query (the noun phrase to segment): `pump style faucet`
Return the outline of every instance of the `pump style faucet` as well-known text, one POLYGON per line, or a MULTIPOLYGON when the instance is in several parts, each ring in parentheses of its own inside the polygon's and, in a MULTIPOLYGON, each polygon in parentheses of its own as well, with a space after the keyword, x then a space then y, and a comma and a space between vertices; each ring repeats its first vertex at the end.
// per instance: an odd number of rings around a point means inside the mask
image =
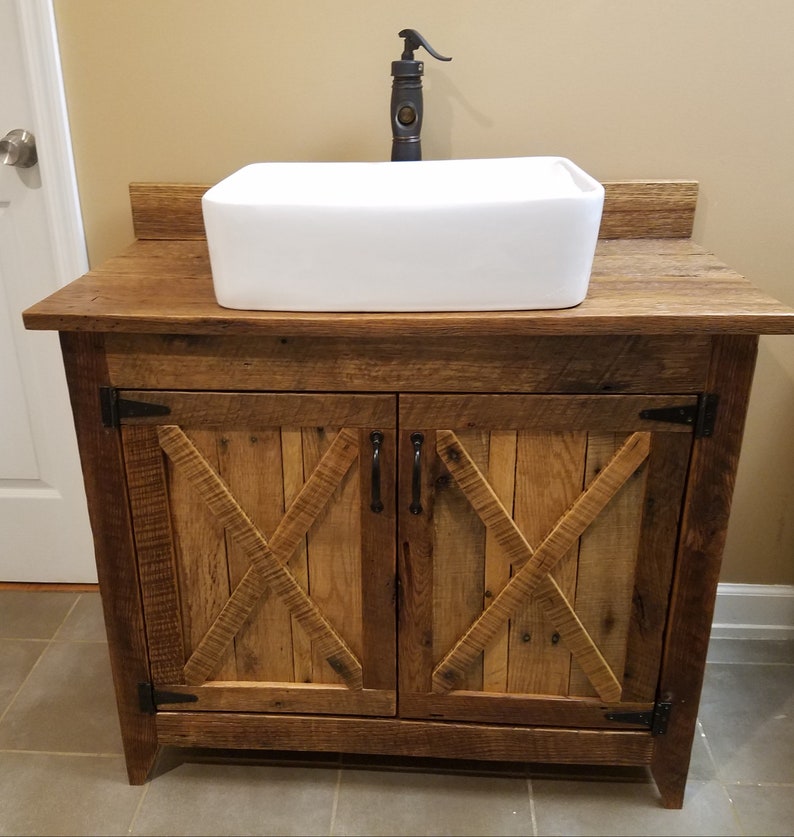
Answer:
POLYGON ((414 58, 414 51, 422 46, 435 58, 442 61, 451 61, 451 57, 445 57, 436 52, 421 34, 413 29, 402 29, 397 36, 404 39, 404 49, 400 60, 391 62, 391 73, 393 77, 391 99, 391 120, 393 137, 391 161, 416 161, 422 159, 420 138, 423 114, 422 77, 425 63, 414 58))

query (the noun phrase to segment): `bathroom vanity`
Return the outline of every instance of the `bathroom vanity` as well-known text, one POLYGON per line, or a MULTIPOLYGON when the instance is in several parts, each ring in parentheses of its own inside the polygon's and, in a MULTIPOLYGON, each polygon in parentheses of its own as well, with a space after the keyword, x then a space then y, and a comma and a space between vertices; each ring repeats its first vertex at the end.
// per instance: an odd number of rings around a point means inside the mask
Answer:
POLYGON ((698 184, 666 181, 609 183, 589 294, 579 307, 560 310, 474 313, 334 314, 227 310, 214 301, 197 185, 133 184, 130 193, 137 240, 129 249, 24 312, 26 327, 59 331, 82 459, 129 780, 144 783, 160 746, 323 751, 551 763, 649 766, 666 807, 682 807, 724 542, 759 334, 794 333, 794 310, 770 298, 690 239, 698 184))

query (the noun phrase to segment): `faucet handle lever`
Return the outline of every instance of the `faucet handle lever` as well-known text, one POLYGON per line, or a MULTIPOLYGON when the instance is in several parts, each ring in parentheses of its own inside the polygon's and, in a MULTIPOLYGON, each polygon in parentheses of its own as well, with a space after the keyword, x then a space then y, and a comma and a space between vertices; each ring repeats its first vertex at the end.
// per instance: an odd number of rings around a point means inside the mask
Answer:
POLYGON ((414 60, 414 50, 424 47, 431 56, 441 61, 451 61, 453 58, 443 56, 436 51, 419 32, 413 29, 403 29, 398 33, 398 37, 405 39, 405 45, 404 50, 401 56, 402 60, 414 60))

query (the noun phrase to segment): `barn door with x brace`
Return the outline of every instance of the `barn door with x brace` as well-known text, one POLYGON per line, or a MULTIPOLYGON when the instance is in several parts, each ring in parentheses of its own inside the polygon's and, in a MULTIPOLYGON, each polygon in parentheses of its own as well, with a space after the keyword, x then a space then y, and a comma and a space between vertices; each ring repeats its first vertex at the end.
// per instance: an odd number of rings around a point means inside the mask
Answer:
POLYGON ((124 391, 115 402, 127 406, 120 418, 150 654, 153 706, 157 709, 332 713, 360 715, 393 715, 395 711, 394 520, 394 467, 396 398, 389 396, 124 391))
POLYGON ((399 527, 398 564, 400 584, 399 641, 399 714, 404 717, 583 727, 614 727, 615 721, 606 716, 630 717, 653 711, 685 475, 693 437, 693 424, 657 419, 693 415, 698 398, 665 396, 415 395, 400 399, 399 527))

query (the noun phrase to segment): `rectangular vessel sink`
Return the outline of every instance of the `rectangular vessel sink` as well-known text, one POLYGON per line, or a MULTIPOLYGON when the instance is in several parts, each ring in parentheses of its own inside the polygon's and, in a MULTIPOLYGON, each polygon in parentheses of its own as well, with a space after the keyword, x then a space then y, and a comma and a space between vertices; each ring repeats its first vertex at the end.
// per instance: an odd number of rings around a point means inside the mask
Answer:
POLYGON ((209 189, 202 200, 214 290, 220 306, 237 309, 290 311, 371 312, 506 310, 565 308, 579 304, 586 296, 603 207, 604 187, 569 160, 558 156, 405 162, 258 163, 244 167, 209 189))

